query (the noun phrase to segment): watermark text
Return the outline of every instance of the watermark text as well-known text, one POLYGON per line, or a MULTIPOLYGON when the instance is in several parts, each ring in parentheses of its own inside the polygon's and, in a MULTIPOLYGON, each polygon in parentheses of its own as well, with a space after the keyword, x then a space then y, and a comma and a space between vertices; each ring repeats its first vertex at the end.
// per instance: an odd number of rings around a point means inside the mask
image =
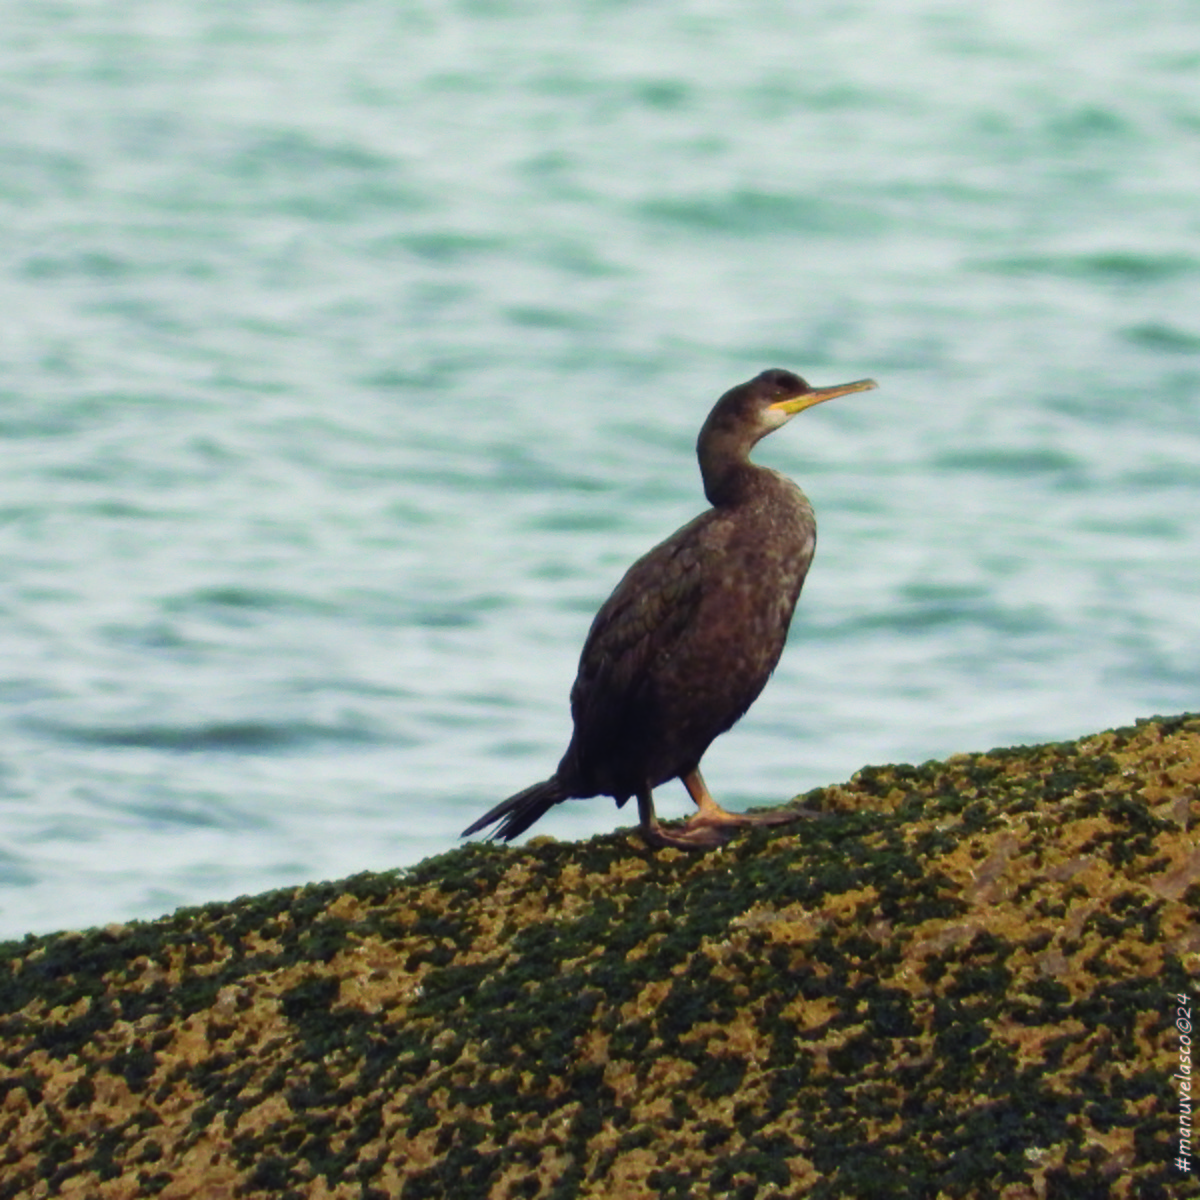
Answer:
POLYGON ((1174 1164, 1181 1172, 1190 1173, 1192 1160, 1192 1001, 1187 993, 1176 994, 1175 1026, 1179 1036, 1179 1054, 1177 1071, 1171 1078, 1177 1087, 1179 1098, 1179 1152, 1174 1164))

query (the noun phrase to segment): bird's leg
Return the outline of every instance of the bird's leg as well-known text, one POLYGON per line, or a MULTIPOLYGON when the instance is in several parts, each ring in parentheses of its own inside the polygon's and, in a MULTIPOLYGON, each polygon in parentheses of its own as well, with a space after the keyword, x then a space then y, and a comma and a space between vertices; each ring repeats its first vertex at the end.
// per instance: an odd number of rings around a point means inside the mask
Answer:
POLYGON ((682 777, 682 781, 699 810, 684 825, 681 834, 707 829, 725 830, 726 840, 734 829, 747 826, 784 824, 821 815, 814 810, 794 806, 749 813, 732 813, 722 808, 711 795, 697 767, 682 777))
MULTIPOLYGON (((643 787, 637 794, 641 834, 645 842, 653 848, 672 847, 688 850, 715 848, 727 842, 733 831, 733 826, 725 826, 715 823, 693 827, 691 821, 678 829, 666 829, 657 821, 650 787, 643 787)), ((715 807, 715 802, 709 797, 710 803, 715 807)))
POLYGON ((697 767, 682 777, 682 781, 699 811, 689 819, 688 824, 738 824, 738 817, 719 806, 709 791, 697 767))

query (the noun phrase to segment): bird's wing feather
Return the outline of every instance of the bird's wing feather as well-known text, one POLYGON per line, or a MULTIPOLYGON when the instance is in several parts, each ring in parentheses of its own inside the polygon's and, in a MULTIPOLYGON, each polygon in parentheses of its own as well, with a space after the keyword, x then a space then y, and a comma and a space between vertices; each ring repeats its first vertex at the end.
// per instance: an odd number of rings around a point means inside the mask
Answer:
POLYGON ((581 715, 602 708, 607 712, 633 714, 653 677, 655 664, 670 656, 692 624, 704 593, 705 572, 702 567, 702 547, 694 540, 676 536, 656 548, 633 565, 597 614, 584 645, 572 697, 577 723, 581 715))

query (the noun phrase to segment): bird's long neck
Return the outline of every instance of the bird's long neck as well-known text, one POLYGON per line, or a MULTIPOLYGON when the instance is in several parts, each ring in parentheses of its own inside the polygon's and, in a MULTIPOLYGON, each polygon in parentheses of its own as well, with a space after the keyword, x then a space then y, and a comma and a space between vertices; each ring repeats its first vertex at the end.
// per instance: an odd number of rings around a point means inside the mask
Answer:
POLYGON ((749 453, 758 438, 748 434, 746 430, 715 419, 717 413, 713 413, 702 429, 697 443, 697 454, 706 498, 715 507, 733 507, 748 499, 765 470, 750 461, 749 453))

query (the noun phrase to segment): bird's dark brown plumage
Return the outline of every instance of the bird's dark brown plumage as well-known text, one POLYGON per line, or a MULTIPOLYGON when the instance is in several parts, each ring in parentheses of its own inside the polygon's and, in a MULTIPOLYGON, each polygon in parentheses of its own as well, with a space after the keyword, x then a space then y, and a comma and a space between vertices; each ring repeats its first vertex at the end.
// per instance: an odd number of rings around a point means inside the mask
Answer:
POLYGON ((466 829, 464 837, 500 821, 494 836, 511 841, 562 800, 610 794, 620 806, 637 796, 643 834, 652 844, 703 847, 721 844, 738 825, 788 821, 799 814, 787 809, 751 815, 726 813, 712 800, 699 773, 700 761, 712 741, 738 721, 761 692, 782 654, 792 614, 815 550, 816 528, 812 507, 798 486, 777 472, 751 463, 748 454, 758 440, 807 407, 836 396, 877 386, 870 380, 818 390, 788 371, 770 370, 722 395, 701 429, 696 448, 705 491, 711 507, 634 563, 597 614, 586 639, 571 696, 574 735, 554 775, 502 802, 466 829), (700 810, 681 829, 663 829, 654 816, 651 789, 675 777, 682 779, 700 810))

